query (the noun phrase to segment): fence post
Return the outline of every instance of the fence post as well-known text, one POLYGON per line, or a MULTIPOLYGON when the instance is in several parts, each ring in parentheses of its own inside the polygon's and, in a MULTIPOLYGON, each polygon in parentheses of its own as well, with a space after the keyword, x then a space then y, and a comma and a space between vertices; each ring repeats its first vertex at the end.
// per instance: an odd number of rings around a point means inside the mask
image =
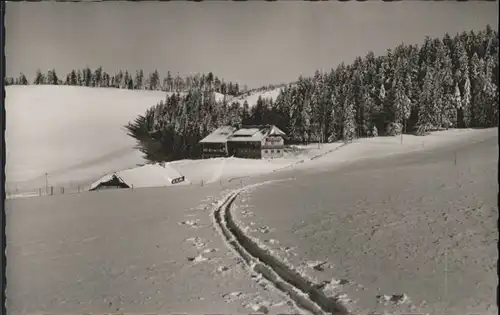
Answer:
POLYGON ((50 188, 50 195, 53 195, 54 193, 54 188, 52 185, 50 188))
POLYGON ((39 190, 39 196, 42 196, 42 189, 41 188, 37 189, 39 190))
POLYGON ((205 186, 204 185, 204 181, 202 179, 201 181, 201 187, 205 186))
POLYGON ((80 186, 78 184, 78 193, 80 193, 80 186))
POLYGON ((61 187, 61 193, 64 194, 64 187, 61 187))

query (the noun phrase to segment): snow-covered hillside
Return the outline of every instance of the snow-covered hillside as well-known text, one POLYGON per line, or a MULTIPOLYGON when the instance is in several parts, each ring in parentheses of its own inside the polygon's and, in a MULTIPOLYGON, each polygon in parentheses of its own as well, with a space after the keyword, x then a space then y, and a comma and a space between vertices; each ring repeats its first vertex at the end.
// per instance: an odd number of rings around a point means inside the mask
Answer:
POLYGON ((275 102, 281 90, 281 88, 274 88, 276 89, 253 92, 250 92, 250 95, 246 95, 246 94, 236 97, 230 100, 232 102, 236 101, 237 102, 242 106, 246 100, 250 108, 254 107, 257 103, 259 96, 263 99, 271 99, 275 102))
POLYGON ((6 148, 7 154, 6 165, 7 187, 22 189, 27 186, 40 187, 45 186, 45 173, 48 173, 49 184, 90 179, 94 179, 107 172, 124 169, 143 162, 140 151, 132 149, 136 142, 124 132, 123 126, 150 107, 165 99, 166 93, 159 91, 134 91, 117 89, 42 85, 38 86, 6 86, 6 148))
MULTIPOLYGON (((49 186, 61 186, 68 190, 78 190, 107 174, 127 169, 145 163, 140 152, 134 148, 135 140, 127 135, 123 127, 129 121, 166 97, 166 93, 158 91, 136 91, 116 89, 41 85, 43 86, 7 86, 6 93, 7 129, 6 133, 7 153, 6 170, 8 195, 25 194, 29 192, 33 195, 39 195, 39 188, 44 188, 46 184, 45 173, 48 173, 47 179, 49 186)), ((399 137, 384 137, 358 140, 334 154, 325 154, 338 147, 340 143, 326 144, 319 148, 315 145, 304 148, 297 148, 282 158, 270 161, 237 159, 186 160, 171 163, 172 167, 186 178, 186 182, 197 185, 215 183, 242 177, 266 174, 291 167, 299 168, 320 169, 332 163, 345 162, 359 158, 392 153, 415 151, 452 142, 481 132, 480 131, 450 130, 446 132, 438 132, 426 137, 404 136, 403 145, 399 137), (315 158, 324 155, 321 159, 315 158)), ((257 101, 259 94, 263 97, 276 97, 279 93, 279 88, 275 90, 256 92, 245 99, 251 104, 257 101)), ((217 93, 216 98, 220 101, 224 96, 217 93)), ((239 98, 243 103, 245 98, 239 98)))
MULTIPOLYGON (((137 91, 109 88, 93 88, 68 86, 35 85, 31 86, 7 86, 6 92, 7 129, 6 133, 7 155, 7 190, 10 194, 37 190, 46 184, 45 172, 47 174, 48 184, 52 186, 78 186, 88 184, 104 175, 136 166, 145 162, 140 152, 134 149, 135 142, 124 130, 124 125, 170 94, 159 91, 137 91)), ((224 162, 225 170, 205 172, 208 176, 196 176, 191 180, 209 182, 256 173, 268 172, 286 165, 286 161, 265 165, 257 161, 252 161, 252 166, 244 172, 226 172, 232 164, 238 165, 237 169, 243 170, 241 161, 224 162)), ((246 99, 251 107, 255 105, 259 97, 276 99, 281 89, 277 88, 273 90, 253 92, 249 95, 242 96, 232 99, 227 96, 226 101, 238 101, 242 106, 246 99)), ((215 96, 217 101, 223 101, 225 96, 217 92, 215 96)), ((211 161, 218 165, 222 161, 211 161)), ((185 167, 178 166, 186 171, 185 167)))

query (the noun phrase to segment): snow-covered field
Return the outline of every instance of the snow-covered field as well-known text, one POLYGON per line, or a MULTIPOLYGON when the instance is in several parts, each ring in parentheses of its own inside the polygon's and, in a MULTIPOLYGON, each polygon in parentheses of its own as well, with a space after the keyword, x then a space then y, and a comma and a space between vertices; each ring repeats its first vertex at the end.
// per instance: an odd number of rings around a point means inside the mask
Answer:
POLYGON ((297 150, 288 152, 281 158, 266 160, 245 159, 237 158, 217 158, 202 160, 181 160, 168 163, 169 166, 175 169, 184 176, 192 184, 210 184, 236 180, 253 176, 263 175, 290 168, 291 166, 305 162, 328 153, 341 147, 344 143, 338 142, 339 143, 324 144, 320 147, 316 144, 312 145, 302 146, 297 150))
POLYGON ((92 181, 109 172, 125 169, 144 162, 139 151, 132 149, 135 144, 134 139, 126 135, 123 126, 150 107, 165 99, 167 93, 155 91, 135 91, 115 89, 43 85, 45 86, 6 86, 6 174, 8 191, 36 189, 45 186, 45 173, 48 173, 49 185, 56 185, 92 181))
MULTIPOLYGON (((323 295, 329 295, 361 314, 378 311, 442 314, 495 313, 495 264, 497 260, 497 194, 498 128, 483 130, 449 130, 425 136, 385 137, 356 140, 345 146, 340 143, 299 147, 282 158, 273 160, 218 159, 177 161, 169 164, 192 185, 100 192, 7 200, 7 306, 11 314, 109 312, 140 313, 218 313, 247 314, 253 311, 276 313, 297 313, 294 302, 321 303, 323 295), (235 195, 234 222, 261 247, 272 249, 270 257, 263 250, 252 255, 282 259, 286 265, 274 273, 264 264, 247 266, 220 233, 224 222, 218 226, 214 216, 217 200, 247 185, 278 179, 284 180, 235 195), (285 286, 296 298, 290 299, 261 277, 285 286), (301 295, 300 290, 322 290, 314 298, 301 295), (299 273, 291 276, 297 283, 291 287, 282 282, 295 271, 299 273), (317 288, 308 288, 308 281, 316 282, 317 288)), ((165 92, 156 92, 45 86, 9 86, 7 90, 7 184, 26 190, 45 186, 44 172, 48 172, 50 185, 93 181, 107 173, 122 170, 143 162, 139 152, 132 149, 134 142, 120 127, 165 97, 165 92)))
MULTIPOLYGON (((350 146, 310 163, 308 172, 296 172, 296 180, 267 185, 265 189, 258 189, 243 193, 237 198, 232 212, 235 221, 254 241, 303 277, 312 281, 327 295, 341 302, 356 314, 457 314, 497 314, 496 297, 497 278, 496 271, 498 233, 496 223, 498 219, 497 194, 498 128, 459 134, 451 132, 436 134, 426 140, 427 149, 415 150, 411 155, 387 157, 374 160, 362 160, 340 168, 334 160, 340 155, 362 151, 350 146), (452 134, 462 140, 439 148, 440 141, 452 134), (312 170, 313 163, 320 163, 323 168, 312 170)), ((365 149, 372 156, 381 156, 381 152, 365 149)), ((381 140, 380 145, 391 144, 381 140)))
MULTIPOLYGON (((105 175, 114 172, 132 168, 145 162, 140 151, 133 149, 136 141, 127 135, 123 127, 127 122, 144 113, 146 109, 165 99, 167 93, 156 91, 134 91, 108 88, 38 85, 40 86, 6 86, 6 111, 7 115, 6 146, 7 155, 6 166, 7 183, 6 190, 10 198, 32 196, 38 195, 40 187, 45 194, 46 179, 44 173, 48 173, 47 179, 49 186, 65 187, 66 191, 74 191, 88 189, 91 183, 105 175)), ((303 156, 295 156, 274 161, 250 161, 238 159, 227 160, 219 159, 208 161, 182 161, 173 165, 192 183, 208 183, 256 174, 263 174, 285 167, 299 159, 306 158, 323 150, 312 149, 303 156)), ((276 97, 279 89, 255 94, 245 97, 254 106, 260 93, 265 97, 276 97)), ((220 101, 225 97, 217 92, 216 99, 220 101)))
POLYGON ((264 307, 274 314, 281 313, 293 314, 297 312, 282 294, 268 285, 251 280, 251 274, 244 267, 239 258, 230 251, 212 225, 211 210, 224 193, 236 186, 214 187, 180 186, 176 187, 88 192, 84 194, 8 200, 6 206, 7 214, 7 309, 9 314, 84 314, 93 313, 160 314, 249 314, 264 307))
MULTIPOLYGON (((7 200, 7 278, 7 307, 12 314, 77 312, 172 313, 218 313, 247 314, 258 310, 272 313, 298 313, 293 301, 262 278, 262 265, 248 267, 217 230, 212 211, 222 197, 243 186, 269 180, 286 179, 278 184, 272 182, 239 195, 233 212, 235 221, 262 246, 272 249, 271 256, 280 258, 305 279, 315 281, 324 295, 331 295, 364 315, 366 310, 397 309, 395 315, 414 306, 413 312, 426 311, 436 314, 447 308, 449 313, 461 315, 473 311, 486 315, 494 312, 496 245, 498 239, 496 197, 497 129, 465 132, 451 131, 425 138, 425 145, 411 154, 371 160, 359 159, 368 156, 382 156, 381 145, 387 154, 405 152, 396 145, 395 138, 376 139, 370 151, 363 150, 355 142, 340 149, 278 172, 215 185, 195 185, 112 191, 12 200, 7 200), (354 163, 338 163, 349 153, 354 163), (455 143, 441 147, 445 138, 455 143), (489 142, 478 142, 489 137, 489 142)), ((273 282, 280 283, 279 276, 274 275, 273 282)))

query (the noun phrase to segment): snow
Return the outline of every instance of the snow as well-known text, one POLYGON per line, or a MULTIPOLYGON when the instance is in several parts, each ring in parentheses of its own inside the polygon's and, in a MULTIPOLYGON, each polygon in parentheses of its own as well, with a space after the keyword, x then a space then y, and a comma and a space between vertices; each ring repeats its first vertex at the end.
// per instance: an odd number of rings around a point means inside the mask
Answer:
POLYGON ((125 169, 144 162, 141 153, 134 149, 135 140, 127 135, 123 126, 166 97, 166 93, 159 91, 136 91, 106 88, 95 88, 63 86, 38 85, 40 86, 7 86, 5 103, 6 111, 6 174, 8 190, 36 190, 40 187, 45 187, 45 175, 47 171, 50 185, 62 185, 71 182, 90 182, 108 173, 125 169))
POLYGON ((86 314, 95 313, 156 314, 185 313, 198 315, 207 314, 250 314, 254 304, 265 305, 271 314, 296 314, 297 310, 289 305, 286 298, 271 287, 265 290, 251 278, 239 260, 226 246, 211 224, 212 202, 228 192, 218 187, 181 186, 177 189, 157 188, 130 190, 107 190, 96 193, 10 200, 6 202, 7 236, 7 306, 9 314, 54 314, 71 313, 86 314), (199 222, 196 228, 180 222, 199 222))
MULTIPOLYGON (((6 133, 7 151, 6 171, 7 177, 6 187, 9 198, 15 198, 39 195, 39 188, 45 193, 45 172, 50 186, 63 186, 68 190, 87 190, 90 184, 103 176, 128 169, 145 163, 140 152, 134 149, 135 141, 122 129, 125 124, 165 97, 167 93, 154 91, 135 91, 115 89, 62 86, 7 86, 6 91, 7 129, 6 133), (53 113, 65 113, 60 116, 53 113)), ((186 160, 168 163, 191 184, 207 184, 266 174, 291 168, 316 170, 362 158, 417 151, 440 146, 481 133, 481 131, 448 130, 421 137, 404 135, 402 145, 400 137, 382 137, 356 140, 340 150, 336 150, 342 143, 318 145, 296 146, 294 150, 287 150, 284 157, 271 160, 252 160, 233 158, 223 158, 204 160, 186 160)), ((163 179, 158 178, 147 184, 143 181, 139 186, 165 186, 163 179)), ((147 175, 141 175, 145 180, 147 175)))
POLYGON ((236 129, 236 128, 229 126, 221 126, 200 141, 200 143, 225 143, 227 140, 233 133, 236 129))
POLYGON ((221 102, 223 101, 225 97, 228 98, 225 95, 217 92, 214 92, 215 96, 216 103, 217 102, 221 102))
MULTIPOLYGON (((391 137, 385 137, 363 138, 354 140, 332 154, 326 154, 318 153, 318 156, 311 161, 300 165, 295 166, 296 169, 316 171, 323 169, 328 169, 334 165, 341 166, 352 162, 384 157, 402 155, 419 152, 424 152, 439 148, 444 148, 464 143, 480 141, 492 134, 495 134, 498 129, 495 128, 491 129, 452 129, 433 132, 426 136, 404 135, 401 142, 401 136, 391 137)), ((296 146, 300 149, 308 148, 303 146, 296 146)), ((315 147, 310 145, 309 148, 315 147)))
POLYGON ((244 104, 245 100, 246 100, 250 108, 254 107, 257 103, 259 96, 263 99, 271 99, 275 102, 280 93, 281 89, 282 88, 277 88, 271 90, 265 91, 261 91, 253 92, 252 91, 250 95, 244 95, 231 99, 230 102, 238 102, 242 107, 244 104))
MULTIPOLYGON (((143 166, 129 169, 113 173, 113 174, 104 176, 89 187, 92 189, 96 187, 101 183, 109 181, 113 175, 117 176, 120 180, 132 188, 159 187, 164 187, 173 185, 171 181, 182 176, 179 172, 167 164, 164 167, 157 164, 148 164, 143 166)), ((174 185, 185 184, 185 181, 174 185)))
POLYGON ((424 138, 405 136, 403 146, 393 138, 357 140, 369 144, 368 148, 353 143, 335 152, 297 166, 294 172, 296 180, 255 190, 245 196, 245 202, 237 199, 234 212, 242 229, 265 244, 275 257, 287 257, 286 263, 294 266, 309 278, 316 279, 326 294, 340 301, 356 314, 458 314, 497 314, 495 294, 497 285, 496 269, 498 233, 496 222, 498 218, 497 202, 498 128, 483 130, 438 132, 424 138), (249 228, 256 225, 273 227, 265 234, 249 228), (252 218, 242 214, 248 203, 252 205, 252 218), (287 255, 286 247, 296 246, 293 255, 287 255), (350 163, 342 163, 344 158, 358 161, 350 163), (279 240, 278 245, 264 240, 279 240))
POLYGON ((247 314, 256 310, 260 312, 297 314, 290 300, 242 264, 242 260, 213 227, 212 210, 245 185, 257 183, 236 199, 235 221, 248 233, 256 243, 288 266, 295 266, 303 277, 324 285, 324 293, 364 314, 369 309, 382 313, 386 310, 422 310, 441 315, 446 306, 456 315, 475 312, 488 315, 496 313, 494 297, 496 278, 491 276, 497 259, 496 246, 497 237, 496 178, 497 148, 488 137, 498 129, 466 132, 454 131, 436 133, 424 138, 405 136, 403 145, 398 138, 361 139, 343 147, 341 143, 301 146, 283 158, 272 160, 251 160, 228 158, 178 161, 166 164, 191 181, 191 185, 167 188, 104 191, 97 193, 8 200, 6 204, 7 232, 7 306, 10 314, 45 313, 167 313, 178 312, 194 314, 215 313, 247 314), (444 257, 448 258, 448 297, 444 297, 444 257), (277 184, 271 180, 291 176, 296 179, 277 184), (271 184, 264 189, 257 188, 264 178, 271 184), (419 159, 395 156, 407 152, 419 159), (367 157, 383 157, 380 162, 368 161, 367 157), (467 146, 477 146, 479 151, 469 150, 467 146), (454 151, 457 157, 456 167, 453 160, 454 151))
POLYGON ((230 157, 231 158, 216 158, 200 160, 185 160, 168 163, 171 167, 177 170, 187 178, 192 184, 204 184, 217 183, 231 181, 243 178, 271 173, 291 166, 301 159, 306 158, 307 154, 292 156, 268 160, 264 159, 246 159, 230 157))
MULTIPOLYGON (((123 130, 125 125, 171 94, 159 91, 137 91, 109 88, 93 88, 68 86, 35 85, 31 86, 6 86, 6 118, 7 122, 6 135, 6 189, 10 199, 39 195, 39 188, 45 195, 46 177, 50 186, 60 186, 73 191, 88 189, 92 183, 106 175, 125 170, 146 163, 141 152, 135 149, 136 142, 123 130)), ((159 185, 164 187, 164 181, 156 176, 151 175, 156 178, 147 184, 143 181, 137 184, 143 187, 159 185)), ((216 92, 216 99, 222 100, 223 95, 216 92)), ((145 174, 139 175, 134 171, 135 175, 145 178, 145 174)))
MULTIPOLYGON (((38 85, 40 86, 6 86, 6 111, 7 115, 6 148, 7 153, 6 166, 7 183, 6 188, 9 198, 14 198, 39 195, 39 189, 45 194, 46 178, 49 186, 62 186, 67 190, 82 191, 98 179, 110 174, 132 168, 145 163, 141 152, 135 149, 135 140, 127 135, 123 126, 145 112, 149 108, 165 98, 169 93, 154 91, 136 91, 108 88, 95 88, 63 86, 38 85)), ((210 183, 235 178, 268 173, 293 164, 301 157, 293 155, 286 159, 251 161, 240 159, 221 159, 197 161, 188 160, 171 163, 173 167, 189 181, 199 183, 210 183)), ((154 183, 147 184, 141 183, 142 187, 164 184, 156 179, 154 183)))

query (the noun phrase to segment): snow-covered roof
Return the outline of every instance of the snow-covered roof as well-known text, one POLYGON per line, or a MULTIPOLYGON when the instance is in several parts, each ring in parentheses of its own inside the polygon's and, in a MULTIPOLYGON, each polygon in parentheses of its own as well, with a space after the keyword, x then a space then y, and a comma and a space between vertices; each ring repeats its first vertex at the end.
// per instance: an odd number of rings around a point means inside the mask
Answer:
POLYGON ((282 131, 282 130, 277 127, 273 125, 272 127, 271 125, 271 129, 268 135, 285 136, 287 135, 282 131))
POLYGON ((143 166, 129 169, 106 175, 91 185, 90 190, 93 190, 101 184, 110 181, 115 176, 123 183, 130 187, 138 188, 141 187, 160 187, 172 185, 172 180, 183 176, 180 173, 168 165, 162 166, 158 164, 149 164, 143 166))
POLYGON ((200 141, 200 143, 225 143, 229 137, 233 134, 236 129, 236 128, 229 126, 223 126, 218 128, 200 141))
POLYGON ((244 136, 251 136, 258 132, 260 130, 257 128, 242 128, 237 131, 232 135, 233 137, 244 136))
POLYGON ((260 142, 266 137, 270 135, 285 136, 285 133, 275 126, 271 125, 267 125, 263 126, 251 126, 243 127, 234 133, 227 141, 234 142, 248 142, 246 141, 255 142, 260 142))

